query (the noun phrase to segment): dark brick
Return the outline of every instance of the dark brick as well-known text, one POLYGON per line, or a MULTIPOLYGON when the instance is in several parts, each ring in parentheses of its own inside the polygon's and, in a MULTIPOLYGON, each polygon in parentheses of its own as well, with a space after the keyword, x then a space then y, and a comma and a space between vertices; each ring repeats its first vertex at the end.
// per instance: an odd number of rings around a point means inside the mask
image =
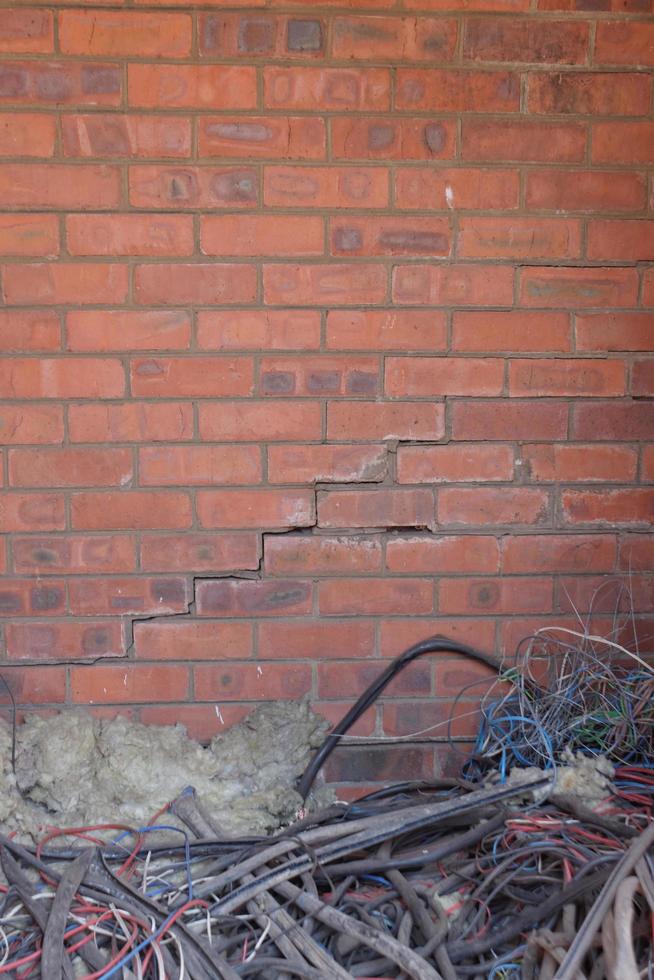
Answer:
POLYGON ((289 51, 321 51, 323 44, 323 33, 321 21, 316 20, 292 19, 288 21, 287 38, 287 47, 289 51))

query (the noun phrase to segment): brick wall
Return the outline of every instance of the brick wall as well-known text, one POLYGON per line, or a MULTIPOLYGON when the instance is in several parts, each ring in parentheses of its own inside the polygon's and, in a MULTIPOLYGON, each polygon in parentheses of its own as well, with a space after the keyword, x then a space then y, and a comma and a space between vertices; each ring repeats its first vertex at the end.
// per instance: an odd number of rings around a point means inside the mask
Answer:
MULTIPOLYGON (((23 706, 94 705, 99 712, 122 706, 147 722, 182 720, 203 737, 240 718, 249 702, 308 693, 334 719, 386 661, 414 640, 439 630, 488 650, 509 648, 538 625, 573 621, 608 574, 630 571, 636 612, 652 613, 652 548, 647 529, 654 512, 654 359, 654 227, 649 219, 652 198, 654 25, 651 0, 278 0, 190 7, 138 2, 127 5, 12 6, 0 10, 0 232, 2 308, 0 315, 1 476, 3 673, 23 706)), ((447 716, 447 699, 482 672, 452 659, 414 665, 358 727, 360 732, 407 733, 447 716)), ((430 748, 341 752, 332 776, 430 774, 430 748)), ((611 599, 605 600, 598 628, 610 626, 611 599)), ((463 717, 454 730, 464 736, 472 723, 463 717)))

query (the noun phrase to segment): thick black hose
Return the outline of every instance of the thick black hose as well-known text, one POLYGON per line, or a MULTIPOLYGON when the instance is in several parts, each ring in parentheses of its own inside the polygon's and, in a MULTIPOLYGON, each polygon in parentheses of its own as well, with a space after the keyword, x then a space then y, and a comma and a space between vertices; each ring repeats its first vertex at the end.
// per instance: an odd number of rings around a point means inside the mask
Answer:
POLYGON ((411 646, 393 661, 376 679, 359 698, 342 719, 327 736, 301 776, 297 786, 298 793, 306 800, 318 772, 338 743, 341 736, 345 734, 355 722, 377 699, 385 688, 401 670, 418 657, 431 653, 449 652, 466 656, 484 664, 499 673, 502 665, 498 659, 459 642, 440 636, 434 636, 411 646))

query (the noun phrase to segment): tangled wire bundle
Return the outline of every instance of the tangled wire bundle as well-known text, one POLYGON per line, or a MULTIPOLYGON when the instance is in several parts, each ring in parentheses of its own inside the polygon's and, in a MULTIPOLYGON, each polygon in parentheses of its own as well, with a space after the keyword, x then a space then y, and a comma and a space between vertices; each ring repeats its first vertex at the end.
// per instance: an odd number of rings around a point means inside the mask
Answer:
MULTIPOLYGON (((589 636, 553 640, 539 636, 527 647, 524 671, 509 674, 509 690, 485 702, 479 741, 464 778, 392 787, 303 817, 274 837, 225 840, 199 806, 191 789, 162 809, 146 827, 103 826, 52 830, 32 850, 0 836, 0 857, 6 880, 0 902, 0 973, 19 979, 234 980, 242 976, 270 980, 344 978, 439 980, 653 980, 654 864, 651 672, 639 656, 589 636), (563 747, 608 756, 617 764, 613 786, 599 806, 553 790, 558 751, 563 747), (515 764, 539 766, 518 785, 507 773, 515 764), (171 812, 185 829, 170 824, 171 812)), ((418 644, 397 660, 403 664, 446 643, 441 640, 418 644)), ((378 693, 393 675, 387 671, 373 689, 378 693)), ((316 772, 315 759, 303 781, 309 786, 316 772)))

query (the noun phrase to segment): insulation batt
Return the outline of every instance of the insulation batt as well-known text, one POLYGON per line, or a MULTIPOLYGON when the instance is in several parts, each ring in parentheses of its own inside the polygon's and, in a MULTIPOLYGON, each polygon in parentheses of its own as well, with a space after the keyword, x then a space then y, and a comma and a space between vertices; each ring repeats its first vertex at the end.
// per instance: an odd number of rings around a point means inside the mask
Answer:
MULTIPOLYGON (((31 716, 17 730, 16 780, 11 769, 11 734, 6 727, 0 728, 0 746, 3 786, 0 795, 0 820, 4 831, 17 830, 21 836, 32 835, 39 825, 69 826, 121 821, 136 827, 147 823, 155 813, 189 786, 194 786, 200 804, 223 835, 266 834, 292 819, 303 802, 294 787, 314 748, 323 741, 329 724, 311 710, 307 700, 266 704, 256 708, 244 721, 215 738, 205 747, 188 737, 183 726, 148 726, 122 718, 97 719, 80 712, 65 712, 50 718, 31 716)), ((166 822, 179 823, 170 815, 166 822)))

